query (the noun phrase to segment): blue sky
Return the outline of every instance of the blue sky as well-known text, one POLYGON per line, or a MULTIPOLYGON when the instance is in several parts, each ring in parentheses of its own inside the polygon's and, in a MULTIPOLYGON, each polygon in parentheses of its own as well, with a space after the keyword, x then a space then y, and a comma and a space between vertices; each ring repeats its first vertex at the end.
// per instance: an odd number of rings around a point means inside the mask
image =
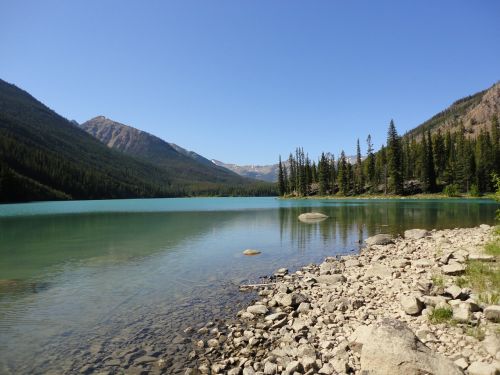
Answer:
POLYGON ((377 148, 384 142, 388 123, 393 118, 400 133, 415 127, 459 98, 487 88, 500 79, 500 1, 276 1, 187 1, 1 1, 0 5, 0 77, 23 88, 65 117, 82 122, 100 114, 144 130, 208 157, 239 164, 264 164, 276 162, 279 154, 285 156, 297 146, 303 146, 314 159, 323 151, 354 153, 357 137, 363 143, 370 132, 377 148))

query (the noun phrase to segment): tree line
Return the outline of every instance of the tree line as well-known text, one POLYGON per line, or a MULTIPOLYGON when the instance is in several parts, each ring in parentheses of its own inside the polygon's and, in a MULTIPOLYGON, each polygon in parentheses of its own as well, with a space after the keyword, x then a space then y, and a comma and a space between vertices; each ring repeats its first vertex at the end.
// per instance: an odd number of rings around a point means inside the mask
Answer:
POLYGON ((336 195, 349 196, 363 194, 391 194, 402 195, 443 192, 450 196, 465 193, 476 195, 494 191, 493 174, 500 174, 499 118, 495 115, 491 120, 491 126, 487 129, 481 129, 475 137, 467 137, 465 128, 462 123, 456 124, 457 130, 452 132, 449 127, 444 133, 440 128, 431 135, 430 128, 419 134, 398 135, 393 119, 389 124, 386 143, 375 153, 370 134, 366 140, 366 154, 362 156, 358 138, 356 156, 351 161, 342 150, 337 159, 330 153, 322 153, 317 161, 312 161, 300 146, 285 160, 279 158, 278 185, 279 194, 283 196, 336 195))

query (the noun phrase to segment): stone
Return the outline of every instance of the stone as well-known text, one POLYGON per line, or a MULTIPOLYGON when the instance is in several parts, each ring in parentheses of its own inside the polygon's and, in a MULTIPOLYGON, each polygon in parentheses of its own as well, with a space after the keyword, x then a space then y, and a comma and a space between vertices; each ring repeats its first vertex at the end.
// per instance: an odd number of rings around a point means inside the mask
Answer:
POLYGON ((387 234, 377 234, 377 235, 370 237, 365 240, 366 244, 370 246, 377 245, 386 245, 395 243, 391 235, 387 234))
POLYGON ((299 313, 307 313, 310 309, 310 303, 305 302, 301 302, 296 311, 299 313))
POLYGON ((463 323, 468 322, 471 318, 471 309, 470 304, 466 303, 458 303, 460 304, 454 306, 453 309, 453 319, 459 322, 463 323))
POLYGON ((349 259, 344 262, 344 263, 346 267, 360 267, 361 265, 361 263, 356 259, 349 259))
POLYGON ((424 306, 424 304, 417 297, 413 296, 407 296, 403 295, 400 300, 402 307, 406 314, 411 315, 419 315, 422 310, 423 310, 424 306))
POLYGON ((243 254, 248 256, 252 256, 256 255, 261 254, 261 251, 253 249, 247 249, 243 251, 243 254))
POLYGON ((412 266, 419 267, 419 268, 432 267, 434 263, 435 262, 431 259, 427 258, 422 258, 412 262, 412 266))
POLYGON ((496 322, 500 322, 500 305, 489 305, 491 306, 487 306, 484 310, 484 314, 485 318, 491 321, 496 322))
POLYGON ((215 348, 213 347, 218 347, 219 345, 219 341, 216 339, 210 339, 207 341, 207 345, 210 347, 215 348))
POLYGON ((434 352, 423 344, 404 323, 396 320, 384 319, 379 323, 375 324, 371 332, 368 336, 362 347, 361 354, 361 373, 364 375, 375 375, 398 374, 416 375, 425 373, 436 374, 461 375, 462 371, 452 362, 446 358, 434 352))
POLYGON ((267 307, 263 305, 252 305, 248 307, 247 307, 246 311, 252 314, 257 315, 265 315, 268 311, 267 307))
POLYGON ((348 342, 349 348, 355 352, 360 353, 364 344, 370 337, 373 326, 363 325, 357 327, 353 334, 349 337, 348 342))
POLYGON ((477 361, 471 363, 467 370, 469 375, 499 375, 500 371, 497 369, 495 365, 477 361))
POLYGON ((463 370, 465 370, 469 365, 467 361, 464 357, 461 357, 454 361, 455 365, 456 365, 463 370))
POLYGON ((416 240, 429 236, 430 234, 427 230, 421 229, 413 229, 409 230, 406 230, 404 233, 404 238, 409 239, 416 240))
POLYGON ((292 329, 296 332, 298 332, 306 328, 307 328, 307 324, 304 320, 300 319, 294 319, 292 326, 292 329))
POLYGON ((320 275, 324 275, 335 274, 341 273, 338 263, 334 262, 323 262, 320 266, 320 275))
POLYGON ((267 362, 264 366, 264 374, 267 375, 272 375, 277 374, 278 370, 278 368, 277 364, 269 362, 267 362))
POLYGON ((332 366, 335 372, 339 374, 342 374, 347 373, 349 368, 346 359, 342 358, 335 358, 329 361, 329 362, 332 366))
POLYGON ((462 293, 462 289, 456 285, 452 285, 445 289, 445 292, 450 295, 453 299, 458 299, 458 298, 462 293))
POLYGON ((470 254, 468 258, 469 260, 474 261, 490 262, 494 262, 495 261, 495 257, 493 255, 483 254, 470 254))
POLYGON ((447 303, 448 300, 450 300, 450 298, 448 298, 441 296, 421 296, 420 299, 425 305, 435 307, 440 304, 447 303))
POLYGON ((314 223, 322 221, 327 219, 329 217, 328 216, 321 213, 315 212, 311 212, 309 213, 304 213, 298 216, 298 218, 301 222, 310 223, 314 223))
POLYGON ((271 321, 280 320, 286 317, 287 315, 287 314, 282 312, 278 312, 266 316, 265 319, 266 320, 271 321))
POLYGON ((292 375, 297 371, 299 370, 300 366, 300 365, 299 361, 292 361, 287 364, 285 371, 285 375, 292 375))
POLYGON ((332 275, 323 275, 316 277, 316 279, 317 283, 322 284, 336 284, 345 282, 347 280, 345 276, 341 274, 334 274, 332 275))
POLYGON ((256 373, 254 369, 252 367, 248 366, 243 369, 243 375, 255 375, 256 373))
POLYGON ((373 264, 366 270, 365 275, 367 277, 377 277, 382 279, 387 278, 391 278, 392 276, 392 269, 387 266, 380 264, 373 264))
POLYGON ((500 335, 496 334, 490 334, 492 335, 487 335, 482 342, 482 343, 483 348, 492 356, 496 356, 495 355, 500 352, 500 335))
POLYGON ((311 356, 305 356, 301 358, 300 362, 305 372, 312 370, 314 370, 313 371, 318 369, 316 361, 316 358, 311 356))
POLYGON ((276 302, 280 305, 286 307, 290 306, 294 307, 299 305, 300 303, 308 301, 307 300, 307 298, 303 295, 299 293, 278 293, 275 297, 276 302))
POLYGON ((458 263, 449 263, 449 264, 442 266, 442 272, 447 275, 459 275, 464 273, 466 269, 467 268, 463 265, 458 263))
POLYGON ((135 365, 138 365, 145 364, 153 362, 156 362, 158 359, 154 357, 150 356, 142 356, 133 361, 135 365))

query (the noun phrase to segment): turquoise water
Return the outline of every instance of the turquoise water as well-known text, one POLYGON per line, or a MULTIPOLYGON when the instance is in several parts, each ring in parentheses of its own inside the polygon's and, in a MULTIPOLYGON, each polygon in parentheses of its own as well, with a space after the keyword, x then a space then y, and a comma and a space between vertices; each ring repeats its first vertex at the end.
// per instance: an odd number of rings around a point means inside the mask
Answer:
POLYGON ((162 356, 182 364, 191 344, 172 344, 186 326, 197 326, 207 321, 232 315, 253 296, 238 292, 238 284, 255 281, 282 266, 294 269, 327 256, 356 252, 364 238, 380 232, 398 234, 409 228, 447 228, 473 226, 483 223, 493 224, 496 203, 484 200, 282 200, 272 198, 189 198, 129 200, 60 202, 0 205, 0 373, 78 372, 79 368, 90 363, 97 366, 120 351, 141 347, 151 347, 162 356), (297 220, 298 214, 310 211, 322 212, 330 216, 325 222, 305 225, 297 220), (248 248, 260 249, 263 254, 253 257, 243 257, 242 251, 248 248), (30 353, 30 361, 19 353, 30 353))

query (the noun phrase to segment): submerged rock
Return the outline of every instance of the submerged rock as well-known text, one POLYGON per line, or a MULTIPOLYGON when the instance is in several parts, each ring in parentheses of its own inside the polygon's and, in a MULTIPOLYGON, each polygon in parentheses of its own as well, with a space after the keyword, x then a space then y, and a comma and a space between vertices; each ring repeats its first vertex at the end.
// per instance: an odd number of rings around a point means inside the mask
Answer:
POLYGON ((260 254, 262 253, 258 250, 252 249, 247 249, 243 251, 243 254, 246 255, 251 256, 260 254))
POLYGON ((309 213, 305 213, 298 216, 298 219, 303 222, 310 223, 318 222, 321 221, 325 220, 329 217, 328 216, 321 213, 315 212, 311 212, 309 213))

